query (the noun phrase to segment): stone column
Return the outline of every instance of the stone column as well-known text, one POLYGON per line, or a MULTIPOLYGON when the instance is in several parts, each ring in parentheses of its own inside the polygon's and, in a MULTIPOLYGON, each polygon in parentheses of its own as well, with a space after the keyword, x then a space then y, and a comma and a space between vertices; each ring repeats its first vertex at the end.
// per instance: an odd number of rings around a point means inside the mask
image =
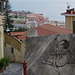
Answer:
POLYGON ((4 43, 4 38, 3 29, 2 16, 0 14, 0 58, 4 57, 4 51, 3 46, 4 48, 4 44, 3 41, 4 43))

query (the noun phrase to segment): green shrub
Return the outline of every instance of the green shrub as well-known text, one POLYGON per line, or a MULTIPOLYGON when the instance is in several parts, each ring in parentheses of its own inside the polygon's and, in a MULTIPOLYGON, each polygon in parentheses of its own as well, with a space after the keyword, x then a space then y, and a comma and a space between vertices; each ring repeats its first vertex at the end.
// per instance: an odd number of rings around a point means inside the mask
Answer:
POLYGON ((0 69, 4 68, 3 67, 3 63, 0 59, 0 69))
POLYGON ((10 64, 9 63, 9 58, 6 58, 6 65, 10 64))
POLYGON ((6 67, 9 63, 9 58, 1 58, 1 60, 3 64, 4 68, 6 68, 6 67))

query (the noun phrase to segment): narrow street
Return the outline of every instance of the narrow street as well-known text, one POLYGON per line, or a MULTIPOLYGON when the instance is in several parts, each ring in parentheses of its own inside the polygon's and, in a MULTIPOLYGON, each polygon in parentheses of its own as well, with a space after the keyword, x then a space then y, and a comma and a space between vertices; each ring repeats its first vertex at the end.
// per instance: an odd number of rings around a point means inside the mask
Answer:
POLYGON ((6 71, 5 69, 2 74, 1 72, 0 75, 22 75, 22 64, 16 63, 10 63, 8 67, 7 66, 6 71))

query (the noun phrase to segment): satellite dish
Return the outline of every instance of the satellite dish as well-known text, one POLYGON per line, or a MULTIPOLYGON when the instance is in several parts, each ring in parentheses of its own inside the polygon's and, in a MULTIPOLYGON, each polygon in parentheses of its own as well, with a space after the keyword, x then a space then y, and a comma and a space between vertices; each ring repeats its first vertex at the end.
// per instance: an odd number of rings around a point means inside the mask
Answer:
POLYGON ((68 10, 71 6, 67 1, 67 8, 68 10))

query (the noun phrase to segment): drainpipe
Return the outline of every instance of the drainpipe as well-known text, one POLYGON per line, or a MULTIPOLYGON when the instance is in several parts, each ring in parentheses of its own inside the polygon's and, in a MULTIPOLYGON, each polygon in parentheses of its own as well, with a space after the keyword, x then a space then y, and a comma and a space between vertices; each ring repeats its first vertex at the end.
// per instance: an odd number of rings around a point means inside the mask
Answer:
POLYGON ((75 21, 73 21, 73 32, 75 35, 75 21))
POLYGON ((72 22, 73 24, 72 19, 72 15, 71 17, 71 30, 73 30, 73 25, 72 22))

